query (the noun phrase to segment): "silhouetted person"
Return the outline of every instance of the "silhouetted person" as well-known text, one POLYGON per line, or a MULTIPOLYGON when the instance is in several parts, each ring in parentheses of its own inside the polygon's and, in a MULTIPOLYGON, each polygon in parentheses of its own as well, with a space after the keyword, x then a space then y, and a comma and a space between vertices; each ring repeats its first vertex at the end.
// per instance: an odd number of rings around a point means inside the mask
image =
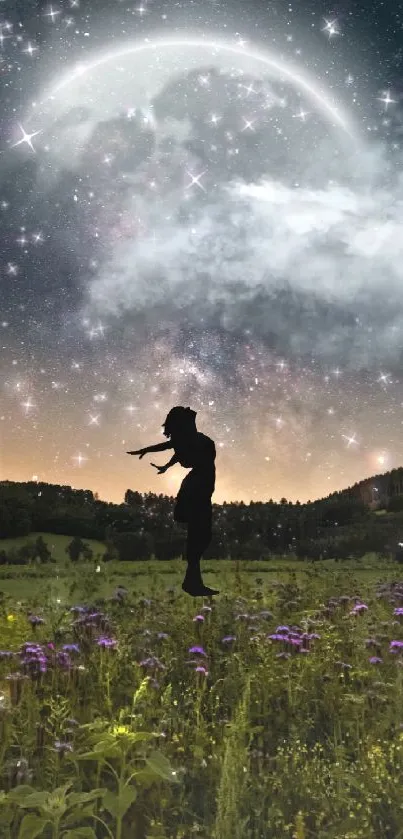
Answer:
POLYGON ((216 451, 214 441, 197 430, 195 422, 196 412, 187 407, 176 406, 169 412, 163 425, 164 435, 171 439, 166 442, 127 453, 137 454, 142 458, 146 453, 174 449, 174 455, 166 465, 161 467, 153 464, 160 474, 176 463, 192 470, 184 478, 178 493, 174 510, 174 521, 188 524, 187 543, 186 548, 187 568, 182 589, 193 596, 219 594, 217 590, 204 586, 201 575, 200 562, 203 553, 211 542, 212 534, 212 508, 211 497, 215 488, 215 463, 216 451))

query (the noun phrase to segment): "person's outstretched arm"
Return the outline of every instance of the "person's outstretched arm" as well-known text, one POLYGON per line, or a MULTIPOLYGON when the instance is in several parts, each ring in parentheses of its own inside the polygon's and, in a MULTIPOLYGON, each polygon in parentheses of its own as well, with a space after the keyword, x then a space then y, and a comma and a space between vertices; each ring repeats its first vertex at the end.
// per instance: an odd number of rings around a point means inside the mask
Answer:
POLYGON ((177 463, 180 462, 178 457, 175 453, 169 462, 163 466, 159 466, 155 464, 151 463, 151 465, 155 467, 160 472, 158 473, 163 473, 172 466, 177 463))
POLYGON ((166 470, 177 463, 179 463, 180 462, 178 456, 175 454, 174 454, 169 462, 165 465, 164 469, 166 470))
POLYGON ((149 446, 139 450, 126 452, 129 454, 139 454, 141 459, 146 453, 152 452, 163 451, 174 447, 171 441, 167 441, 153 446, 149 446))
POLYGON ((158 444, 151 446, 146 447, 146 452, 152 452, 163 451, 174 447, 172 442, 168 440, 168 441, 158 444))

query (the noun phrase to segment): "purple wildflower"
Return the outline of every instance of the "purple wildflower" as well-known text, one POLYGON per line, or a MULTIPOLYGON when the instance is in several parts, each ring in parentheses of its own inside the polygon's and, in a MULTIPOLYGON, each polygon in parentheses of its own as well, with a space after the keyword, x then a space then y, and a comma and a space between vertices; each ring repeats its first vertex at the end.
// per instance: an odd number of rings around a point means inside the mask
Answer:
POLYGON ((157 669, 166 669, 166 665, 165 665, 161 662, 160 662, 158 658, 151 656, 139 662, 139 666, 144 666, 150 669, 154 668, 157 669))
POLYGON ((43 624, 45 623, 44 619, 39 616, 30 614, 28 617, 28 620, 31 624, 34 629, 37 625, 43 624))
POLYGON ((115 648, 118 642, 116 640, 102 636, 98 638, 97 643, 101 648, 115 648))
POLYGON ((357 603, 353 608, 350 613, 351 614, 361 614, 368 610, 368 606, 362 603, 357 603))
POLYGON ((206 653, 203 648, 204 647, 198 646, 197 645, 190 648, 189 648, 188 652, 191 653, 198 653, 201 655, 206 656, 206 653))
POLYGON ((60 651, 56 653, 56 660, 59 665, 64 669, 68 669, 70 668, 72 663, 69 655, 68 652, 62 651, 60 651))

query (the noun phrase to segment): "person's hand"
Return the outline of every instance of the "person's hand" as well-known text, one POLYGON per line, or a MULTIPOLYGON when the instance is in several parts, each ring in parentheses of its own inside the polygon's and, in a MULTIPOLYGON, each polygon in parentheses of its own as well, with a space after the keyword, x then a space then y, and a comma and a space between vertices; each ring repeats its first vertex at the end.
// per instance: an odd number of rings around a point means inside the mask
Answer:
POLYGON ((156 464, 152 463, 150 464, 155 467, 158 471, 159 474, 161 474, 165 473, 166 469, 166 467, 164 466, 157 466, 156 464))
POLYGON ((139 459, 140 459, 147 453, 146 450, 147 449, 141 449, 139 450, 131 451, 127 452, 128 454, 133 455, 139 455, 139 459))

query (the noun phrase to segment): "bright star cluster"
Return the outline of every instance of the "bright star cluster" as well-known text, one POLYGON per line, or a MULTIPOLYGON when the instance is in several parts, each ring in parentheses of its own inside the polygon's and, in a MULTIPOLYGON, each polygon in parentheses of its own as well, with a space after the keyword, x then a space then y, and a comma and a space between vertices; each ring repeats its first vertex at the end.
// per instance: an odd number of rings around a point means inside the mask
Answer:
POLYGON ((402 147, 403 53, 399 4, 370 9, 352 0, 346 8, 325 6, 321 0, 293 3, 186 2, 79 0, 31 3, 0 2, 0 174, 2 382, 0 415, 1 479, 46 481, 94 490, 103 499, 120 503, 127 488, 175 495, 185 472, 178 466, 159 477, 146 461, 127 457, 125 451, 164 440, 161 425, 173 404, 190 405, 197 413, 197 427, 216 441, 218 474, 213 502, 314 499, 400 465, 403 437, 402 341, 403 333, 402 147))

